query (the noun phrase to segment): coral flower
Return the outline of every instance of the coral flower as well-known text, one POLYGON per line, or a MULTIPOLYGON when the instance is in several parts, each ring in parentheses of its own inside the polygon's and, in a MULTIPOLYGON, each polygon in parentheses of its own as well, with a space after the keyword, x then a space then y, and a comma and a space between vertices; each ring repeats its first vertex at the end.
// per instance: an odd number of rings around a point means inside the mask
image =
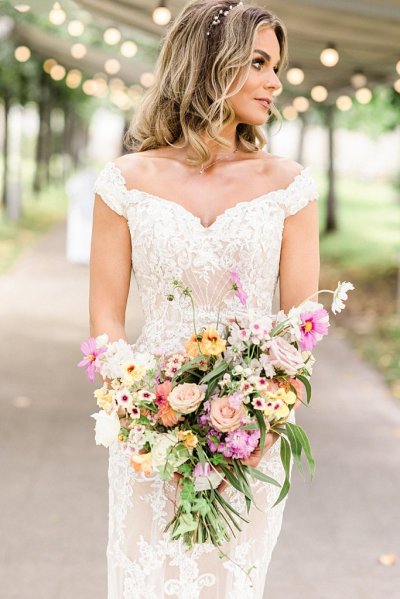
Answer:
POLYGON ((152 461, 152 456, 151 452, 141 454, 135 454, 131 455, 130 460, 130 464, 135 471, 136 472, 142 472, 146 476, 150 476, 153 474, 152 461))
POLYGON ((77 366, 82 367, 87 366, 87 372, 90 382, 94 382, 95 367, 97 366, 96 361, 98 356, 105 352, 107 348, 103 347, 97 348, 96 344, 96 340, 94 337, 90 337, 88 341, 83 341, 81 344, 81 350, 85 355, 84 359, 79 362, 77 366))
POLYGON ((304 312, 299 315, 302 322, 300 329, 301 334, 300 345, 301 350, 311 350, 320 340, 323 336, 328 334, 329 321, 329 317, 328 313, 323 307, 312 312, 304 312))
POLYGON ((203 334, 202 339, 200 343, 200 348, 202 353, 207 356, 213 355, 215 356, 221 354, 225 349, 226 345, 226 341, 220 338, 219 334, 217 330, 209 327, 207 327, 203 334))
POLYGON ((155 390, 156 396, 155 402, 157 405, 158 409, 155 415, 155 418, 161 421, 164 426, 168 427, 172 427, 176 425, 178 421, 178 416, 176 410, 173 409, 169 403, 167 398, 171 390, 171 381, 166 381, 163 383, 158 385, 155 390))

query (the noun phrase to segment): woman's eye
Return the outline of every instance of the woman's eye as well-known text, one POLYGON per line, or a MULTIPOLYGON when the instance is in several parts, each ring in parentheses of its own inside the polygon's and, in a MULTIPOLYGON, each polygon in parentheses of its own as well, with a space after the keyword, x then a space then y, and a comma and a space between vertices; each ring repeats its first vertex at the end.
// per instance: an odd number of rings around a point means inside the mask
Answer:
MULTIPOLYGON (((256 67, 257 70, 260 70, 260 66, 264 65, 265 64, 265 60, 263 59, 255 59, 252 64, 256 67)), ((275 74, 277 74, 279 70, 279 68, 277 65, 273 70, 275 74)))
MULTIPOLYGON (((265 61, 262 59, 257 59, 253 61, 253 65, 263 65, 265 61)), ((261 70, 258 68, 257 66, 257 70, 261 70)))

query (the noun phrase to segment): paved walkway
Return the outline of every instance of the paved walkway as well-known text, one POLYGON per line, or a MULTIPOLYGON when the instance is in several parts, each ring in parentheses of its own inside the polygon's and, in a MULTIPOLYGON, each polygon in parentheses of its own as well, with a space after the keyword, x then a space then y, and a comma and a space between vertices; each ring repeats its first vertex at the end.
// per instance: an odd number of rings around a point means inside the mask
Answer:
MULTIPOLYGON (((67 264, 64 257, 65 238, 64 227, 58 226, 23 257, 8 274, 0 278, 1 364, 0 474, 1 478, 0 509, 0 597, 6 599, 106 599, 107 477, 107 451, 94 445, 93 420, 89 416, 96 408, 88 383, 75 366, 80 357, 79 341, 87 336, 87 267, 67 264)), ((294 471, 293 487, 286 506, 284 524, 270 567, 266 597, 270 599, 390 599, 400 598, 400 563, 385 567, 377 561, 381 554, 400 553, 400 503, 399 499, 400 409, 390 397, 379 376, 368 368, 337 335, 332 334, 318 349, 319 362, 314 374, 314 395, 311 408, 300 408, 297 418, 309 433, 317 463, 315 481, 306 482, 294 471)), ((128 334, 133 340, 140 327, 140 314, 134 292, 128 315, 128 334)))

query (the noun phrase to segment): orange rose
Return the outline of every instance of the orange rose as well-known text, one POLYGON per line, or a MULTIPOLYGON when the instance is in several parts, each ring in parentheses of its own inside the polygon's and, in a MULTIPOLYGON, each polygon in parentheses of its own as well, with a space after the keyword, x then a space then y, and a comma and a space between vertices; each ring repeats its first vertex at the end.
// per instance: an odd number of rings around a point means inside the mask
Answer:
POLYGON ((213 355, 215 356, 221 354, 225 349, 226 345, 226 341, 220 338, 219 334, 217 330, 209 327, 208 326, 204 332, 203 331, 202 339, 200 343, 200 349, 203 354, 208 356, 213 355))

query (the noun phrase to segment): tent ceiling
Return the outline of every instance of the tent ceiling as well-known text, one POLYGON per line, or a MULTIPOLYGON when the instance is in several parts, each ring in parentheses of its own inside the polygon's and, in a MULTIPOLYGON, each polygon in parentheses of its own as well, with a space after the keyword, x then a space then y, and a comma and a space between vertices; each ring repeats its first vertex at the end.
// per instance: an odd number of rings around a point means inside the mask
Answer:
MULTIPOLYGON (((266 7, 281 18, 287 27, 289 40, 289 66, 301 65, 306 75, 303 84, 293 87, 283 79, 284 89, 289 95, 307 94, 314 85, 323 83, 330 91, 331 100, 341 93, 351 92, 350 77, 354 70, 361 69, 366 73, 370 87, 382 83, 392 84, 396 77, 395 66, 400 57, 399 46, 400 0, 287 0, 283 3, 278 0, 255 0, 256 4, 266 7), (339 63, 331 69, 320 64, 319 54, 328 42, 334 42, 340 55, 339 63)), ((104 23, 104 28, 110 25, 118 25, 125 36, 136 40, 138 35, 145 36, 155 52, 166 29, 155 24, 152 19, 152 11, 159 4, 158 0, 82 0, 68 1, 69 6, 74 6, 75 10, 68 10, 66 0, 64 4, 69 18, 77 18, 80 8, 90 12, 97 24, 104 23)), ((87 56, 78 64, 70 57, 68 43, 50 33, 42 38, 31 26, 21 22, 17 24, 16 32, 21 38, 30 39, 33 46, 44 54, 51 49, 53 56, 68 67, 79 66, 88 72, 101 70, 105 58, 114 52, 112 48, 107 52, 98 48, 91 48, 87 56)), ((142 72, 151 68, 151 64, 135 59, 122 59, 122 69, 121 74, 128 84, 135 83, 142 72)), ((37 0, 31 3, 32 10, 46 14, 53 3, 49 0, 37 0)), ((166 0, 174 18, 185 4, 187 0, 166 0)))

